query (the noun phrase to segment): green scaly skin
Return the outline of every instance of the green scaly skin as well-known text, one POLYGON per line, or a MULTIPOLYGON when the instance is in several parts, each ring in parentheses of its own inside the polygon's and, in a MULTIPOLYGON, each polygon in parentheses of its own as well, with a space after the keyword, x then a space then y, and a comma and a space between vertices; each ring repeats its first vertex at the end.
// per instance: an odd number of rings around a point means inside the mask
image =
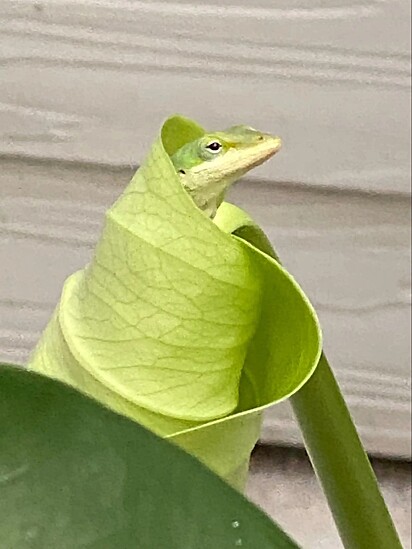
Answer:
POLYGON ((195 203, 208 217, 213 218, 224 197, 225 193, 231 185, 253 168, 261 164, 274 155, 281 148, 281 141, 279 137, 273 136, 243 125, 237 125, 223 131, 211 132, 194 141, 187 143, 171 157, 172 162, 181 179, 183 186, 192 198, 195 203))

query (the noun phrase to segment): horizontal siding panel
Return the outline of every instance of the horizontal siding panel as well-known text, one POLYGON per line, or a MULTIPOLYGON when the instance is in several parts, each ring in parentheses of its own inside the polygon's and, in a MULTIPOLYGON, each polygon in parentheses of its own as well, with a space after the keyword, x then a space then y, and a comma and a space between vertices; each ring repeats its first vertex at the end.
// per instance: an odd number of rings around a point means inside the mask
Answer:
POLYGON ((255 176, 266 181, 288 181, 305 185, 409 194, 410 152, 410 79, 409 2, 354 1, 338 0, 328 3, 305 0, 254 3, 238 0, 207 4, 186 1, 164 2, 105 0, 45 0, 38 4, 27 0, 3 0, 0 18, 0 154, 87 162, 126 167, 139 161, 164 118, 173 112, 182 112, 213 128, 244 122, 281 135, 286 145, 276 162, 260 167, 255 176))

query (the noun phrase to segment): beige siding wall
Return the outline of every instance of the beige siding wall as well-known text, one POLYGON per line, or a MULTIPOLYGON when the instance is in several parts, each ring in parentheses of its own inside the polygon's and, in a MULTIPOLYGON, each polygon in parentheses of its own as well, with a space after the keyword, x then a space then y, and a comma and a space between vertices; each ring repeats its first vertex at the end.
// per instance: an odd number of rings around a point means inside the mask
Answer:
MULTIPOLYGON (((281 1, 197 3, 183 0, 174 2, 51 0, 35 3, 24 0, 2 0, 0 18, 0 359, 24 362, 58 297, 64 278, 87 261, 99 231, 104 210, 121 191, 166 115, 179 111, 212 128, 242 122, 281 134, 286 144, 282 154, 232 191, 232 200, 246 208, 267 231, 284 260, 311 297, 323 323, 327 350, 341 382, 369 451, 398 456, 410 456, 410 281, 409 277, 410 155, 409 1, 281 1)), ((299 439, 287 405, 268 413, 263 436, 266 440, 289 442, 299 439)))

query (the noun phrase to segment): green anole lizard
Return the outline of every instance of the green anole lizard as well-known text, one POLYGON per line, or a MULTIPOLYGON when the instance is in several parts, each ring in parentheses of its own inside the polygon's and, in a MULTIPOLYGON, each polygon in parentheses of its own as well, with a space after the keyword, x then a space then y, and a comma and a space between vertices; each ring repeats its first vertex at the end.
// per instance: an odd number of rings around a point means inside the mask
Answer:
POLYGON ((187 143, 176 152, 171 158, 173 164, 182 181, 182 185, 192 198, 196 205, 208 216, 213 218, 224 197, 225 193, 231 185, 251 169, 261 164, 276 153, 282 147, 280 138, 256 130, 248 126, 239 125, 231 127, 226 130, 209 133, 194 141, 187 143))

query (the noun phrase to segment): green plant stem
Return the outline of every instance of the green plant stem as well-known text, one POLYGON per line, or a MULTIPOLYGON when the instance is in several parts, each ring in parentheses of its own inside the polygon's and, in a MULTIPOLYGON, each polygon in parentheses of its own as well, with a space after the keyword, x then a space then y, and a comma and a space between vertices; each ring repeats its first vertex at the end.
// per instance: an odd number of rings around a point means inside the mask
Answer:
POLYGON ((403 549, 390 515, 380 491, 375 475, 365 452, 338 385, 325 356, 322 354, 319 364, 313 376, 291 399, 293 408, 301 429, 310 459, 324 491, 344 545, 348 549, 403 549))
MULTIPOLYGON (((341 538, 346 549, 403 549, 392 520, 381 493, 375 476, 337 382, 324 354, 322 354, 318 365, 310 380, 290 399, 303 436, 306 448, 335 520, 341 538)), ((265 234, 257 227, 243 226, 234 233, 249 241, 279 262, 279 258, 265 234)))

